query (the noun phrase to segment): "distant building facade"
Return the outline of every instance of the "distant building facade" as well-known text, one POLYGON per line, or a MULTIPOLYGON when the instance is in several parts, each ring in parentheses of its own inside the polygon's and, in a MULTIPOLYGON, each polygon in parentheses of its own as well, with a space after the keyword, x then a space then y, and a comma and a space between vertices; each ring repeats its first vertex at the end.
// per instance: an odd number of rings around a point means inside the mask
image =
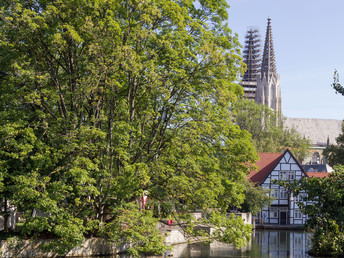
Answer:
POLYGON ((246 98, 255 99, 255 102, 262 105, 265 105, 281 114, 282 112, 282 102, 280 84, 280 77, 277 73, 271 27, 271 19, 268 17, 268 21, 263 54, 262 59, 260 55, 260 36, 257 28, 249 28, 246 34, 244 52, 244 61, 247 66, 247 70, 243 77, 242 84, 246 98))
MULTIPOLYGON (((336 139, 342 132, 342 121, 333 119, 325 119, 303 118, 287 118, 284 122, 284 127, 287 129, 293 129, 297 131, 301 136, 311 141, 311 147, 309 151, 309 155, 302 161, 302 164, 308 165, 323 164, 327 164, 326 157, 323 156, 323 150, 330 144, 336 145, 336 139)), ((318 169, 312 168, 315 170, 319 171, 320 167, 318 169)), ((327 168, 326 167, 327 171, 332 168, 327 168)), ((321 169, 323 170, 323 166, 321 169)))

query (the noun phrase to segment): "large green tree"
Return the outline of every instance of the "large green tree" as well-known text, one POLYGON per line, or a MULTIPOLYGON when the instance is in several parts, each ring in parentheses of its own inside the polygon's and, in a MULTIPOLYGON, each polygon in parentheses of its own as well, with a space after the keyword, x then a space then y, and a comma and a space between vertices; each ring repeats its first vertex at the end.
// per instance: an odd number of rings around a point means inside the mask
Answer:
POLYGON ((302 212, 308 216, 307 227, 312 234, 312 252, 318 256, 326 256, 331 255, 335 257, 343 257, 344 253, 344 187, 344 176, 343 167, 336 167, 334 172, 329 173, 328 177, 318 178, 320 177, 304 177, 299 181, 297 181, 284 185, 294 193, 294 196, 300 195, 301 197, 298 204, 302 212))
POLYGON ((323 154, 326 158, 330 166, 340 165, 344 165, 344 120, 342 123, 342 134, 339 135, 336 139, 337 145, 334 145, 332 144, 328 146, 327 147, 323 152, 323 154))
MULTIPOLYGON (((15 205, 25 218, 24 233, 30 236, 48 234, 57 237, 48 247, 62 254, 79 244, 86 236, 102 234, 110 238, 116 234, 136 244, 136 251, 162 252, 161 239, 156 232, 152 213, 145 211, 138 212, 139 201, 145 191, 151 202, 170 201, 177 211, 199 209, 206 211, 216 208, 219 214, 225 212, 229 206, 240 205, 244 199, 244 181, 249 168, 243 164, 253 164, 257 157, 248 133, 233 123, 231 107, 242 90, 236 81, 242 70, 238 37, 233 36, 226 22, 228 4, 223 0, 182 1, 162 0, 131 0, 127 1, 111 0, 3 0, 0 4, 0 156, 1 196, 15 205), (150 225, 151 229, 144 230, 140 225, 150 225), (126 222, 126 229, 119 227, 126 222)), ((233 217, 218 219, 214 214, 210 217, 222 231, 227 224, 226 231, 218 235, 223 240, 241 244, 249 238, 249 228, 233 217)))
POLYGON ((285 118, 280 114, 264 105, 260 105, 249 99, 242 98, 234 104, 235 122, 239 125, 242 130, 247 130, 252 136, 253 142, 258 152, 279 152, 283 151, 287 148, 291 149, 298 160, 301 161, 307 156, 310 143, 307 139, 305 139, 294 129, 285 128, 283 125, 285 118))

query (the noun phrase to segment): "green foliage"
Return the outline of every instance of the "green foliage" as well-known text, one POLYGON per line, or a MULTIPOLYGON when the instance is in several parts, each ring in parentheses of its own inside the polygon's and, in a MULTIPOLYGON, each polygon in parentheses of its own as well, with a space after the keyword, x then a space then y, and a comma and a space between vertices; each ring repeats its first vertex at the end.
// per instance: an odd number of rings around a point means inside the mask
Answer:
MULTIPOLYGON (((342 134, 339 135, 336 139, 337 145, 332 144, 326 148, 323 152, 323 154, 326 158, 330 166, 340 165, 344 165, 344 122, 343 120, 342 127, 342 134)), ((344 95, 344 89, 339 82, 339 75, 337 71, 335 71, 334 74, 333 78, 334 82, 333 81, 332 87, 335 89, 336 93, 340 93, 340 94, 344 95)))
POLYGON ((164 202, 160 202, 160 212, 162 213, 158 214, 163 218, 168 218, 168 216, 172 215, 172 214, 174 211, 175 210, 174 205, 172 202, 166 201, 162 201, 164 202))
POLYGON ((312 243, 312 252, 318 255, 330 255, 336 257, 340 257, 344 255, 344 235, 342 229, 344 228, 339 226, 337 221, 325 219, 327 218, 318 218, 318 224, 314 232, 312 243))
POLYGON ((338 93, 342 95, 344 95, 344 88, 339 82, 339 74, 336 69, 334 73, 333 79, 334 83, 333 81, 332 87, 335 89, 336 93, 338 93))
POLYGON ((326 158, 330 166, 340 165, 344 165, 344 120, 342 123, 342 134, 339 135, 336 139, 337 145, 332 145, 332 144, 328 146, 327 147, 323 152, 323 154, 326 158))
POLYGON ((247 130, 252 135, 252 139, 258 152, 281 152, 288 148, 292 150, 297 159, 301 161, 307 156, 310 145, 309 141, 305 139, 298 133, 294 129, 284 128, 283 123, 285 118, 280 114, 264 105, 260 105, 249 99, 241 99, 234 104, 235 120, 242 130, 247 130))
POLYGON ((167 250, 167 246, 163 244, 163 237, 157 227, 158 220, 152 217, 151 211, 143 211, 138 210, 135 204, 129 204, 125 207, 115 211, 118 215, 115 220, 106 224, 102 230, 102 234, 110 240, 130 245, 128 253, 138 258, 140 253, 162 254, 167 250))
POLYGON ((285 186, 293 191, 294 195, 303 194, 302 202, 297 203, 304 214, 308 215, 307 227, 313 233, 312 240, 312 251, 317 255, 324 255, 343 256, 344 254, 344 201, 344 176, 343 167, 336 167, 334 172, 330 173, 328 177, 324 178, 311 178, 305 177, 299 182, 293 182, 285 186))
MULTIPOLYGON (((157 202, 169 200, 186 210, 215 208, 221 210, 243 203, 245 187, 243 183, 250 168, 243 164, 253 164, 257 156, 248 134, 232 122, 231 107, 243 90, 236 82, 242 68, 238 38, 232 35, 226 23, 228 6, 225 1, 178 1, 164 0, 136 1, 32 0, 5 0, 0 3, 0 160, 1 197, 9 199, 25 215, 24 233, 34 237, 48 235, 57 239, 46 247, 63 254, 89 236, 97 236, 100 231, 112 239, 110 230, 125 219, 146 224, 155 223, 151 213, 141 212, 125 204, 140 200, 144 191, 148 191, 150 199, 157 202), (123 209, 129 209, 125 218, 123 209), (30 216, 34 210, 38 216, 30 216)), ((127 231, 126 239, 139 243, 135 252, 145 251, 160 252, 162 246, 154 244, 161 240, 153 231, 143 232, 139 227, 127 231), (145 239, 150 239, 152 244, 146 244, 145 239)), ((222 240, 238 242, 240 234, 222 240)))
POLYGON ((274 198, 270 196, 270 190, 265 190, 258 186, 256 186, 251 182, 248 181, 246 184, 245 196, 245 200, 240 209, 241 210, 245 212, 251 212, 253 216, 254 215, 257 215, 259 211, 260 211, 265 207, 270 206, 274 198))
POLYGON ((252 226, 251 224, 245 224, 242 219, 242 218, 237 216, 233 214, 226 215, 219 212, 212 211, 209 215, 208 219, 203 222, 208 223, 209 227, 211 225, 215 227, 212 233, 211 231, 210 237, 221 241, 227 243, 233 243, 236 248, 239 248, 245 245, 249 242, 251 238, 251 234, 252 226))

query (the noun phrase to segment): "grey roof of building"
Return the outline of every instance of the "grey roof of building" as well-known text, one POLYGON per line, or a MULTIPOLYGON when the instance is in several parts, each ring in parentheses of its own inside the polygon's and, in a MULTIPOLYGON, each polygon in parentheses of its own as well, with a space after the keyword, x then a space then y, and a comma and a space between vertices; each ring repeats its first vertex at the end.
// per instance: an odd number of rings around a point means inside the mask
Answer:
POLYGON ((322 119, 300 118, 286 118, 284 125, 287 128, 294 128, 298 132, 304 137, 310 140, 313 145, 324 146, 325 148, 328 138, 330 144, 336 144, 336 139, 342 132, 341 125, 342 127, 342 121, 333 119, 322 119))
POLYGON ((330 165, 324 164, 313 164, 309 165, 302 165, 305 171, 308 172, 331 172, 333 171, 332 167, 328 166, 330 165))

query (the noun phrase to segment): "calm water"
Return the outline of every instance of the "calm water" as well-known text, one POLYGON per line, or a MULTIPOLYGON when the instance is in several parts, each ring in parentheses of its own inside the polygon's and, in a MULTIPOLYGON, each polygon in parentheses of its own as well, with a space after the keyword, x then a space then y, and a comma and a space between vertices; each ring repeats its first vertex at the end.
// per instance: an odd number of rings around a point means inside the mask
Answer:
MULTIPOLYGON (((213 243, 209 245, 201 244, 183 244, 174 246, 173 251, 167 255, 161 256, 142 256, 146 258, 168 257, 197 258, 206 258, 211 257, 215 258, 228 257, 236 257, 263 258, 267 257, 272 258, 301 258, 312 257, 307 254, 307 252, 310 248, 310 234, 301 231, 267 230, 262 231, 258 230, 253 233, 251 243, 243 249, 239 250, 233 248, 229 245, 225 245, 217 243, 213 243)), ((131 256, 125 255, 118 255, 112 257, 121 258, 128 258, 131 256)))
POLYGON ((310 248, 310 235, 301 231, 266 231, 255 231, 253 234, 251 243, 246 247, 240 250, 234 249, 230 246, 216 243, 209 245, 197 244, 185 245, 184 248, 182 246, 175 248, 172 253, 174 257, 183 257, 187 258, 194 257, 259 257, 285 258, 287 257, 294 258, 312 257, 307 254, 307 252, 310 248))

